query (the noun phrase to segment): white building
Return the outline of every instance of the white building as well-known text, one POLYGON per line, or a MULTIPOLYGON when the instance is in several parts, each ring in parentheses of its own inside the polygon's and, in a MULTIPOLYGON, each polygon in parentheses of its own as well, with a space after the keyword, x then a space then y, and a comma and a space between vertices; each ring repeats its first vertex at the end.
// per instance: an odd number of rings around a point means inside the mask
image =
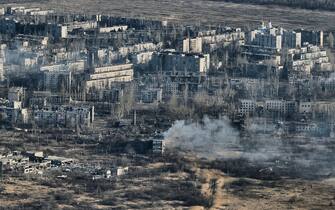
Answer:
POLYGON ((271 23, 266 24, 262 21, 262 25, 256 30, 251 31, 249 34, 248 41, 247 45, 253 45, 265 48, 270 48, 278 50, 276 51, 280 51, 284 48, 293 48, 300 47, 301 45, 301 34, 300 32, 290 31, 285 30, 282 28, 273 27, 271 23))
POLYGON ((300 48, 290 49, 288 51, 288 63, 289 73, 292 74, 300 74, 307 75, 307 76, 311 74, 312 70, 319 71, 331 71, 333 70, 333 66, 331 63, 326 51, 317 46, 306 43, 305 45, 300 48))
POLYGON ((234 41, 238 41, 240 44, 244 44, 245 38, 245 33, 239 28, 237 28, 233 30, 232 29, 224 31, 223 33, 219 34, 214 33, 204 34, 201 36, 203 44, 211 44, 226 43, 230 43, 234 41))
POLYGON ((54 13, 54 10, 42 10, 38 11, 32 11, 26 13, 33 16, 44 16, 54 13))
POLYGON ((0 16, 4 15, 5 13, 5 8, 0 8, 0 16))
POLYGON ((122 47, 117 51, 121 54, 120 55, 124 57, 132 53, 136 53, 145 52, 151 51, 149 52, 155 51, 160 49, 162 45, 162 43, 155 44, 153 43, 140 43, 138 44, 137 44, 129 46, 122 47))
POLYGON ((201 37, 197 37, 193 39, 188 38, 183 40, 183 52, 186 53, 202 53, 202 39, 201 37))
POLYGON ((88 77, 86 81, 86 90, 95 89, 95 90, 108 89, 112 87, 114 83, 120 83, 131 82, 133 79, 133 75, 134 73, 133 68, 133 64, 123 64, 119 65, 114 65, 102 67, 95 67, 92 72, 88 77))
POLYGON ((140 53, 132 55, 132 62, 137 65, 140 64, 148 64, 152 58, 153 52, 143 52, 141 53, 140 53))
POLYGON ((78 29, 80 28, 85 30, 97 28, 98 26, 98 22, 96 21, 86 21, 80 22, 76 21, 71 23, 70 23, 66 25, 67 27, 68 32, 70 32, 74 30, 74 29, 78 29))
POLYGON ((122 26, 123 25, 119 26, 105 27, 100 27, 99 30, 100 33, 108 33, 112 32, 125 31, 129 28, 128 27, 127 25, 122 26))

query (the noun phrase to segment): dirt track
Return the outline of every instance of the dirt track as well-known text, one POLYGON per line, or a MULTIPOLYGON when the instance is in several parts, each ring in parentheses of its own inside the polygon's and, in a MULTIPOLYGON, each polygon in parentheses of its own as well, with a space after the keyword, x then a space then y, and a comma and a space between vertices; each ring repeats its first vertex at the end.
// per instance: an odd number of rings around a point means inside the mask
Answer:
POLYGON ((40 2, 39 0, 35 0, 39 3, 28 3, 24 5, 54 9, 58 11, 73 11, 78 12, 79 10, 84 13, 99 13, 110 14, 118 16, 137 17, 174 20, 179 21, 200 23, 199 22, 210 24, 211 23, 219 23, 237 26, 241 26, 254 25, 258 23, 262 20, 270 20, 274 23, 289 28, 302 28, 331 30, 335 31, 335 25, 333 24, 335 19, 335 12, 316 11, 270 6, 271 7, 253 5, 239 4, 201 0, 125 0, 121 1, 117 0, 52 0, 40 2))

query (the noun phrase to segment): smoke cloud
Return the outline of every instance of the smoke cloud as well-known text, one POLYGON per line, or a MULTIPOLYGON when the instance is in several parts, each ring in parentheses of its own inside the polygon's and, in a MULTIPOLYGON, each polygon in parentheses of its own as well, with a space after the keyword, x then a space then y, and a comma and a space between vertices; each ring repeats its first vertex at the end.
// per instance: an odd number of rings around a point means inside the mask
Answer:
MULTIPOLYGON (((335 173, 335 159, 332 155, 334 151, 331 143, 326 138, 321 142, 313 138, 294 139, 277 135, 277 131, 274 126, 270 133, 267 127, 265 132, 251 132, 252 134, 242 137, 241 132, 233 127, 228 118, 214 119, 210 119, 206 116, 202 121, 189 123, 186 121, 176 121, 171 128, 164 133, 165 142, 168 150, 177 150, 187 155, 193 155, 199 158, 205 158, 209 160, 225 160, 244 159, 256 166, 277 168, 288 173, 294 169, 295 173, 304 173, 304 176, 329 175, 335 173)), ((260 125, 250 125, 252 131, 260 125)))
POLYGON ((228 120, 224 118, 220 119, 212 120, 207 117, 205 117, 202 122, 196 123, 188 123, 184 120, 180 121, 176 121, 174 124, 164 135, 166 142, 167 148, 175 148, 179 149, 183 151, 191 152, 198 156, 198 157, 213 158, 223 157, 224 153, 227 148, 233 148, 237 145, 239 138, 239 132, 235 129, 229 125, 228 120))
POLYGON ((219 119, 210 119, 206 116, 201 122, 193 123, 188 123, 185 121, 176 121, 174 124, 164 135, 167 147, 182 150, 180 151, 190 152, 201 158, 215 159, 219 159, 223 158, 227 159, 232 158, 246 158, 252 160, 266 160, 281 154, 278 150, 281 145, 281 141, 274 141, 272 136, 263 134, 262 137, 257 137, 257 141, 252 137, 241 138, 240 133, 238 130, 231 126, 230 121, 226 117, 219 119))

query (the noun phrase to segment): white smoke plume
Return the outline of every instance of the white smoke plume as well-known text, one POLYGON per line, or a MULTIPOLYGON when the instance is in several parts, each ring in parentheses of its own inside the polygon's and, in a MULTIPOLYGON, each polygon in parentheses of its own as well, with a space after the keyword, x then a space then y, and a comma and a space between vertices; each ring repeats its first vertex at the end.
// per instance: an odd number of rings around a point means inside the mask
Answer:
POLYGON ((231 127, 226 119, 212 120, 206 117, 205 116, 202 123, 192 123, 188 124, 184 121, 176 121, 172 127, 165 133, 166 144, 168 148, 177 148, 186 151, 195 153, 199 157, 213 158, 221 156, 223 152, 222 148, 231 147, 238 141, 239 135, 238 131, 231 127))
POLYGON ((257 139, 257 144, 260 144, 260 147, 252 147, 246 146, 241 142, 240 133, 239 131, 231 126, 227 118, 215 119, 210 119, 206 117, 199 123, 188 123, 184 121, 176 121, 172 127, 168 131, 164 133, 165 140, 167 148, 174 149, 178 149, 182 151, 192 153, 198 157, 210 159, 233 158, 247 158, 253 160, 266 160, 274 157, 279 154, 278 147, 281 143, 265 137, 257 139))
MULTIPOLYGON (((215 119, 210 119, 206 117, 200 122, 189 123, 185 121, 176 121, 170 129, 164 133, 165 142, 167 150, 177 150, 184 154, 212 160, 246 160, 253 165, 261 167, 268 166, 272 169, 274 167, 279 170, 289 173, 293 170, 300 176, 313 177, 317 175, 327 176, 331 174, 335 174, 335 157, 333 156, 334 148, 330 147, 325 139, 321 142, 313 138, 299 139, 276 136, 277 130, 273 126, 273 131, 269 131, 270 127, 265 128, 265 132, 250 132, 254 134, 247 137, 241 137, 239 131, 232 126, 227 118, 215 119)), ((258 125, 250 126, 251 130, 259 130, 258 125)))

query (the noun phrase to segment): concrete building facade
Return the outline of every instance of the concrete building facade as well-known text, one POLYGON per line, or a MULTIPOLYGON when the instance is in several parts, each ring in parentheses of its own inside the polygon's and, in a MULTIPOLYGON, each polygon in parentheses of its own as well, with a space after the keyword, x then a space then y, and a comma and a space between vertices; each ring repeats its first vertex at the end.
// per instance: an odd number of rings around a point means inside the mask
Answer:
POLYGON ((133 64, 123 64, 119 65, 113 65, 101 67, 96 67, 94 68, 92 73, 90 73, 87 80, 86 81, 86 90, 95 89, 95 90, 108 89, 112 87, 114 83, 124 83, 131 82, 133 79, 133 75, 134 73, 133 68, 133 64))

